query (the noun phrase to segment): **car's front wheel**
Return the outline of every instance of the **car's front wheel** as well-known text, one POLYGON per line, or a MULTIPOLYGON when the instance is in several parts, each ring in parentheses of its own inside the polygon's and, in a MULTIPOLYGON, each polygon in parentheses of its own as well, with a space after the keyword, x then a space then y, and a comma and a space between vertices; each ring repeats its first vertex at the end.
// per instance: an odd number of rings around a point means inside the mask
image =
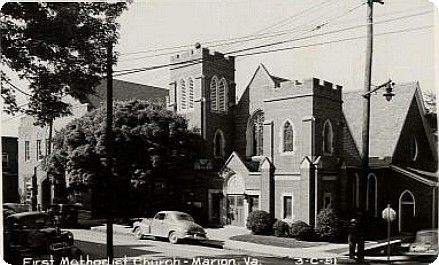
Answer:
POLYGON ((174 231, 170 233, 168 237, 170 243, 174 244, 178 243, 179 239, 176 232, 174 231))
POLYGON ((133 231, 133 235, 138 239, 142 239, 143 237, 140 227, 135 227, 133 231))

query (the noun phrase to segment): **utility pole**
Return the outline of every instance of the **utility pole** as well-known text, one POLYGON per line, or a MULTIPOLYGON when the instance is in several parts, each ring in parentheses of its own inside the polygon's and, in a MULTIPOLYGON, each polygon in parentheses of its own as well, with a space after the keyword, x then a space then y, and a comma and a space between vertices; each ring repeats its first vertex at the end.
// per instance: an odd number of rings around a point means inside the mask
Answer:
MULTIPOLYGON (((49 169, 46 174, 47 179, 49 180, 50 186, 50 204, 51 206, 54 202, 55 192, 55 181, 54 177, 51 173, 49 169)), ((46 147, 47 151, 46 152, 46 156, 51 154, 52 152, 53 131, 53 118, 51 118, 51 119, 49 122, 49 134, 48 139, 49 139, 48 143, 46 140, 46 147)))
MULTIPOLYGON (((109 198, 113 198, 111 188, 113 188, 113 172, 112 167, 113 163, 113 136, 112 132, 113 120, 113 55, 113 44, 110 40, 107 45, 107 80, 106 112, 106 133, 105 142, 107 174, 106 181, 106 195, 111 197, 106 199, 109 201, 108 206, 112 208, 113 200, 109 198)), ((113 251, 113 217, 112 215, 113 211, 107 207, 105 207, 107 212, 106 236, 107 250, 107 255, 110 265, 113 261, 114 256, 113 251)))
MULTIPOLYGON (((366 52, 365 75, 364 82, 363 105, 363 113, 362 136, 362 164, 363 176, 360 187, 367 181, 367 177, 369 166, 369 141, 370 119, 370 101, 371 79, 372 64, 373 50, 373 5, 375 1, 381 4, 385 4, 380 0, 367 0, 367 9, 368 7, 367 16, 368 16, 367 21, 367 43, 366 52)), ((364 202, 363 197, 365 196, 360 196, 360 208, 364 208, 364 202)))

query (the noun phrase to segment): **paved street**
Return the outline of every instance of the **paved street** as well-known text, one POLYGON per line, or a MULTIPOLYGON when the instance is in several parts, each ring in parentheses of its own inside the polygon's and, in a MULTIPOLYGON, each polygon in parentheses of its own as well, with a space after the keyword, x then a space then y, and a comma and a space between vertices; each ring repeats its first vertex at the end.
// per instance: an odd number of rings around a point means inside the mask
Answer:
MULTIPOLYGON (((240 251, 228 250, 196 244, 185 244, 185 243, 174 245, 164 240, 138 240, 131 236, 119 234, 114 234, 114 251, 115 257, 141 257, 150 260, 172 258, 181 258, 189 260, 191 265, 193 258, 202 257, 207 257, 212 261, 217 258, 218 261, 236 260, 236 264, 246 264, 244 258, 248 261, 256 258, 259 264, 283 264, 293 262, 289 259, 273 257, 263 257, 259 254, 240 251)), ((95 231, 79 229, 71 229, 75 239, 75 245, 83 251, 84 255, 89 255, 90 259, 105 258, 106 254, 106 237, 105 233, 95 231)), ((200 263, 203 264, 203 258, 200 263)))
MULTIPOLYGON (((318 263, 307 262, 303 260, 274 257, 244 251, 221 249, 205 245, 184 243, 175 245, 171 244, 165 240, 152 240, 146 239, 140 240, 128 235, 114 233, 114 253, 116 258, 123 258, 126 256, 128 260, 127 264, 141 265, 160 264, 158 263, 139 263, 144 261, 165 260, 173 263, 161 263, 163 264, 182 265, 186 264, 195 265, 227 265, 231 264, 254 265, 279 264, 331 264, 329 259, 325 262, 323 259, 318 263), (137 264, 132 261, 137 259, 137 264)), ((71 229, 75 239, 75 245, 82 250, 84 256, 88 255, 91 260, 98 259, 102 259, 106 257, 106 234, 101 231, 95 231, 83 229, 71 229)), ((392 264, 412 264, 414 261, 406 260, 395 260, 392 264)), ((352 264, 354 263, 344 259, 337 259, 337 264, 352 264)), ((383 261, 373 259, 366 264, 383 264, 383 261)))

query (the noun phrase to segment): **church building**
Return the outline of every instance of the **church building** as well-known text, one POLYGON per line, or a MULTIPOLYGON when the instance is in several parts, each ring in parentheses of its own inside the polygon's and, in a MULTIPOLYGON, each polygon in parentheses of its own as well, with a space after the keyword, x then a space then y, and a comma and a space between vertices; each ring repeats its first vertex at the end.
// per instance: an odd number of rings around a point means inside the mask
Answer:
POLYGON ((275 218, 291 222, 301 220, 315 226, 318 211, 327 207, 334 207, 341 215, 349 217, 359 209, 367 211, 369 215, 378 217, 389 202, 396 211, 398 219, 395 225, 400 232, 412 232, 422 228, 437 227, 438 193, 437 160, 436 144, 430 124, 427 119, 421 90, 417 82, 397 84, 394 89, 395 96, 390 102, 380 95, 371 95, 370 168, 367 174, 362 173, 361 164, 362 93, 357 91, 344 91, 341 86, 316 78, 301 80, 290 80, 272 75, 261 63, 238 99, 236 94, 234 57, 211 51, 207 48, 197 47, 186 52, 171 57, 170 84, 167 108, 186 116, 191 127, 198 131, 206 143, 205 155, 194 168, 202 166, 208 169, 203 174, 210 175, 204 195, 205 206, 203 213, 208 225, 229 225, 244 226, 249 213, 255 210, 264 210, 273 214, 275 218))

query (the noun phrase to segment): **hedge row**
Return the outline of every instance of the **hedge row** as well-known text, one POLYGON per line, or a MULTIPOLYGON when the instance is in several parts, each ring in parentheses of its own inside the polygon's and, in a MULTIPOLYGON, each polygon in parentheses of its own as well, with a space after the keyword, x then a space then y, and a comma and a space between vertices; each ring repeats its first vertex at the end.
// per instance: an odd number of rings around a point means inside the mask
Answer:
POLYGON ((321 210, 317 217, 317 224, 315 228, 302 221, 296 221, 290 225, 282 220, 277 220, 270 214, 264 211, 254 211, 250 213, 246 223, 247 228, 251 230, 253 234, 262 235, 274 235, 280 237, 293 237, 299 240, 310 241, 317 240, 332 241, 346 240, 347 236, 347 223, 341 220, 333 209, 329 208, 321 210))

